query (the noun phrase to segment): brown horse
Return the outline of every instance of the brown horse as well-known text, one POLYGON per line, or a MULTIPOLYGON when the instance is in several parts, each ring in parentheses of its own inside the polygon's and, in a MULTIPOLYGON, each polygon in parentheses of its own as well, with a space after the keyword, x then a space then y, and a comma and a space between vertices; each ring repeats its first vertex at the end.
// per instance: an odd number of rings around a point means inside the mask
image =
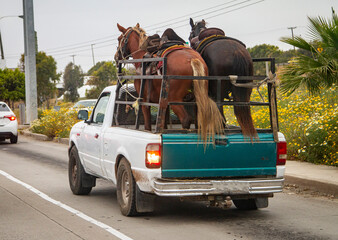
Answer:
MULTIPOLYGON (((210 76, 227 76, 231 75, 244 76, 253 76, 253 63, 251 57, 244 44, 238 40, 226 36, 222 37, 219 37, 205 46, 200 52, 208 67, 210 76)), ((254 127, 251 112, 250 106, 234 106, 234 112, 238 122, 241 127, 243 135, 250 137, 252 139, 257 137, 257 133, 254 127)), ((249 102, 252 89, 250 88, 238 87, 234 85, 229 81, 221 81, 221 99, 227 98, 229 99, 233 98, 234 102, 249 102), (228 97, 231 92, 232 96, 228 97)), ((194 24, 193 20, 190 18, 191 31, 189 39, 192 46, 199 41, 201 46, 203 43, 201 38, 206 37, 207 30, 205 21, 203 20, 194 24)), ((209 95, 216 98, 217 92, 217 81, 209 81, 209 95)), ((212 35, 225 34, 221 29, 212 28, 209 31, 212 35)), ((238 79, 236 83, 243 83, 252 82, 252 80, 243 81, 238 79)))
MULTIPOLYGON (((216 103, 208 97, 208 84, 207 80, 186 80, 170 79, 169 83, 168 102, 183 102, 184 98, 193 87, 198 111, 197 117, 198 125, 198 129, 202 139, 206 142, 210 138, 214 138, 215 133, 221 133, 223 129, 223 119, 218 110, 216 103)), ((170 52, 167 56, 167 75, 198 76, 207 76, 208 69, 204 61, 196 51, 188 47, 170 52)), ((118 39, 119 45, 115 57, 115 61, 126 59, 131 56, 135 59, 140 59, 147 53, 139 48, 146 39, 145 31, 139 27, 139 23, 134 27, 125 28, 117 24, 118 29, 122 33, 118 39)), ((172 105, 171 108, 178 117, 184 129, 190 129, 191 119, 183 105, 172 105)), ((160 79, 151 80, 150 102, 157 103, 159 102, 162 80, 160 79)), ((142 110, 144 117, 146 130, 151 130, 150 111, 150 107, 142 106, 142 110)), ((134 80, 135 90, 140 93, 141 80, 134 80)), ((149 90, 145 83, 144 96, 146 96, 149 90)), ((135 63, 136 70, 141 67, 141 63, 135 63)))

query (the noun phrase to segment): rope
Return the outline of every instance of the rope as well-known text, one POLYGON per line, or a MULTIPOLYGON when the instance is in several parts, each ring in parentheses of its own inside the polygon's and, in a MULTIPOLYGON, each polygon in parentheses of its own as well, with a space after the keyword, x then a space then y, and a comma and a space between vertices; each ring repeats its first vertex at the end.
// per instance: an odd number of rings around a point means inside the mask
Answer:
POLYGON ((264 83, 272 83, 274 86, 276 82, 276 73, 272 74, 272 72, 270 71, 268 76, 264 79, 260 81, 257 83, 249 82, 251 83, 236 83, 238 76, 236 75, 229 75, 230 80, 231 84, 237 87, 248 88, 256 88, 263 102, 265 102, 263 97, 259 89, 264 83))
MULTIPOLYGON (((139 108, 139 101, 144 98, 138 97, 137 97, 132 94, 128 91, 128 85, 124 90, 128 95, 134 99, 135 99, 134 104, 133 102, 132 107, 134 107, 136 113, 138 112, 139 108)), ((121 82, 120 78, 119 77, 118 80, 118 81, 121 86, 125 85, 121 82)))

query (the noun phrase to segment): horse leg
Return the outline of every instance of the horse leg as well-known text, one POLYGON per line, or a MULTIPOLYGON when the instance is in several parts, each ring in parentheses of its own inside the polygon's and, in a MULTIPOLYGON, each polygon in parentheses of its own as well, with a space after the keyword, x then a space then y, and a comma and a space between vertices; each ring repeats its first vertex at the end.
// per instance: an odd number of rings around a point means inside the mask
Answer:
POLYGON ((191 118, 185 109, 183 105, 171 105, 172 109, 174 112, 178 117, 179 118, 182 125, 183 129, 188 129, 190 128, 191 118))
POLYGON ((148 106, 142 106, 142 110, 144 119, 144 122, 145 130, 151 131, 151 116, 150 107, 148 106))

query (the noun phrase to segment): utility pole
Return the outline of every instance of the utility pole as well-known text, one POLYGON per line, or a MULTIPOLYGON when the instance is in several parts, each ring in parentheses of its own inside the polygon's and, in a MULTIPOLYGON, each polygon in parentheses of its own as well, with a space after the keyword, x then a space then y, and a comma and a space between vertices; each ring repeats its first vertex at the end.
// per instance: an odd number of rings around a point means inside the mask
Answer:
POLYGON ((33 0, 23 0, 24 24, 24 29, 25 51, 25 82, 26 104, 26 123, 30 124, 34 120, 38 118, 37 109, 37 89, 36 66, 36 41, 34 25, 33 0))
POLYGON ((75 67, 75 56, 77 55, 72 54, 74 55, 70 55, 73 59, 73 64, 75 67))
POLYGON ((0 32, 0 45, 1 59, 4 60, 4 54, 2 41, 1 34, 1 30, 0 32))
POLYGON ((5 60, 4 58, 3 43, 2 45, 1 31, 0 32, 0 51, 1 55, 0 64, 0 69, 5 68, 6 66, 5 60))
POLYGON ((93 66, 95 66, 94 52, 93 47, 95 44, 91 44, 92 56, 93 62, 93 66))
MULTIPOLYGON (((290 29, 292 34, 292 38, 294 41, 294 36, 293 29, 296 29, 298 27, 288 27, 288 29, 290 29)), ((295 45, 294 47, 294 52, 295 50, 295 45)))

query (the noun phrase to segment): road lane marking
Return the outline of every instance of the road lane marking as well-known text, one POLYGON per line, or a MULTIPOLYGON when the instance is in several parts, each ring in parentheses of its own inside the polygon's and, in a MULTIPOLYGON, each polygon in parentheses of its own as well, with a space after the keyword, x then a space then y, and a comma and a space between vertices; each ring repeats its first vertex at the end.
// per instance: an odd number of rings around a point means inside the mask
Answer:
POLYGON ((85 220, 103 229, 117 237, 122 240, 134 240, 113 228, 99 221, 98 221, 91 217, 63 203, 52 198, 28 184, 24 182, 1 170, 0 169, 0 174, 7 178, 8 179, 26 188, 34 193, 40 197, 48 201, 53 204, 58 206, 68 211, 85 220))

